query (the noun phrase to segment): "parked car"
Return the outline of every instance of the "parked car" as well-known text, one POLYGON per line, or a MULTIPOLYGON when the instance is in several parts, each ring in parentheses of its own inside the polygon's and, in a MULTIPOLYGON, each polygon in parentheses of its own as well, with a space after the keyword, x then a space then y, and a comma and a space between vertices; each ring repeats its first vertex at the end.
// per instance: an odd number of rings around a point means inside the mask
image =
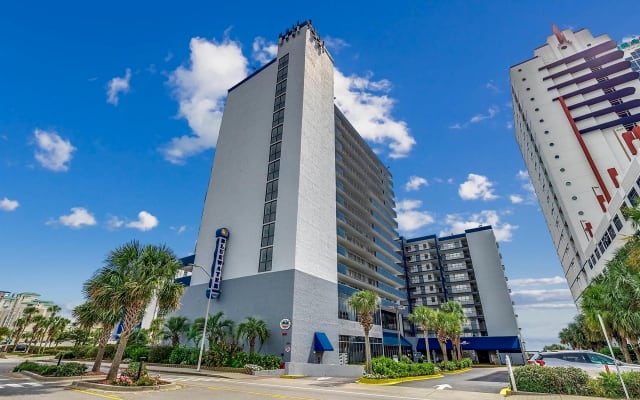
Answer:
POLYGON ((615 364, 617 363, 622 373, 630 371, 640 372, 640 365, 624 363, 602 354, 591 351, 581 350, 562 350, 560 351, 554 351, 540 352, 536 353, 528 360, 528 364, 533 365, 556 367, 575 367, 583 370, 593 377, 598 377, 601 372, 608 372, 615 373, 616 369, 615 364))
POLYGON ((15 352, 25 352, 27 349, 27 345, 24 343, 18 343, 20 344, 16 344, 14 349, 12 350, 15 352))

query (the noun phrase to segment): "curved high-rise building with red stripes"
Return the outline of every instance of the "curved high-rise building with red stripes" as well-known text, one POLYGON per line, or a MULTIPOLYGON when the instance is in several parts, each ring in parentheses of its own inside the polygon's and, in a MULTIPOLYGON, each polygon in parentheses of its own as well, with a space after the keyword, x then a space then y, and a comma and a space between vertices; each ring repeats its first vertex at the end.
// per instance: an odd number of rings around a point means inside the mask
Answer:
POLYGON ((577 301, 592 279, 600 273, 617 248, 625 242, 623 236, 633 233, 633 228, 620 211, 622 206, 634 204, 640 196, 640 163, 638 159, 640 142, 640 73, 634 70, 628 49, 634 47, 620 46, 606 35, 594 37, 587 29, 559 31, 554 25, 552 34, 543 45, 534 50, 534 57, 511 67, 510 74, 516 137, 573 297, 577 301))

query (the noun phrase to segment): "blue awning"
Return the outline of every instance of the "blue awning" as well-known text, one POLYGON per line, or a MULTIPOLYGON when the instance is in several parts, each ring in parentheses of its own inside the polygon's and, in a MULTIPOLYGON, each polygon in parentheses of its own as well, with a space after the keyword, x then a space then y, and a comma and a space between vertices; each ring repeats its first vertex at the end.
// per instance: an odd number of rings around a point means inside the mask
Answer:
POLYGON ((328 338, 324 332, 315 332, 314 335, 314 351, 319 352, 329 351, 333 351, 334 349, 331 343, 328 338))
MULTIPOLYGON (((511 352, 520 352, 521 350, 520 343, 517 336, 481 336, 479 337, 461 337, 462 350, 492 351, 511 352)), ((436 338, 430 337, 429 342, 430 349, 433 350, 440 351, 440 346, 436 338)), ((426 351, 424 338, 419 338, 416 349, 419 351, 426 351)), ((452 350, 451 342, 447 340, 447 350, 452 350)))
MULTIPOLYGON (((383 345, 386 346, 398 346, 398 334, 393 332, 384 332, 383 335, 383 345)), ((408 341, 402 336, 400 336, 400 340, 402 348, 403 347, 412 347, 411 343, 408 341)))

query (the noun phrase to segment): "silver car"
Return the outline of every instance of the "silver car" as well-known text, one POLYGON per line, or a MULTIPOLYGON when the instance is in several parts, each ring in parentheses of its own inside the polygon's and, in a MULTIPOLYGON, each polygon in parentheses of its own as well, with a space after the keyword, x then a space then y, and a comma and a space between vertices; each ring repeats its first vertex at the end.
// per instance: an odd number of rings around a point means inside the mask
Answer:
POLYGON ((631 371, 640 372, 640 365, 623 363, 605 355, 591 351, 577 350, 555 351, 540 352, 536 353, 528 360, 528 364, 535 365, 555 367, 575 367, 583 370, 593 377, 598 377, 601 372, 606 372, 615 373, 616 369, 615 362, 619 367, 621 372, 627 372, 631 371))

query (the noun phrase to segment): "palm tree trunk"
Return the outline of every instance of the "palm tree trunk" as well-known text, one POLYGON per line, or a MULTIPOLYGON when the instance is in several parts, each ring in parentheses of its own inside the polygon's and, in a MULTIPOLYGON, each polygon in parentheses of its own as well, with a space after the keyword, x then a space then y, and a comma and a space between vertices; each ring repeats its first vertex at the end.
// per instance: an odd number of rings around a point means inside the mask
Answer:
POLYGON ((370 343, 369 336, 369 332, 365 330, 365 352, 366 368, 366 372, 370 374, 374 373, 373 372, 372 370, 371 355, 370 343))
POLYGON ((626 363, 632 363, 631 359, 630 354, 628 350, 627 343, 626 339, 619 337, 615 337, 617 343, 619 344, 619 347, 622 353, 626 363))
POLYGON ((423 326, 423 331, 425 343, 425 347, 427 355, 427 362, 429 363, 433 362, 431 360, 430 349, 428 340, 428 336, 426 327, 423 326))
POLYGON ((138 322, 142 306, 133 303, 126 311, 123 323, 123 327, 117 349, 111 364, 107 377, 108 380, 113 380, 117 377, 118 369, 122 361, 123 355, 130 335, 133 331, 138 322))
POLYGON ((632 346, 633 351, 636 358, 637 362, 640 362, 640 352, 638 348, 638 343, 637 339, 631 338, 629 340, 632 346))
POLYGON ((92 368, 92 372, 100 372, 101 368, 101 363, 105 352, 106 346, 110 337, 111 331, 112 328, 103 325, 103 330, 99 339, 98 346, 98 350, 94 364, 92 368))

